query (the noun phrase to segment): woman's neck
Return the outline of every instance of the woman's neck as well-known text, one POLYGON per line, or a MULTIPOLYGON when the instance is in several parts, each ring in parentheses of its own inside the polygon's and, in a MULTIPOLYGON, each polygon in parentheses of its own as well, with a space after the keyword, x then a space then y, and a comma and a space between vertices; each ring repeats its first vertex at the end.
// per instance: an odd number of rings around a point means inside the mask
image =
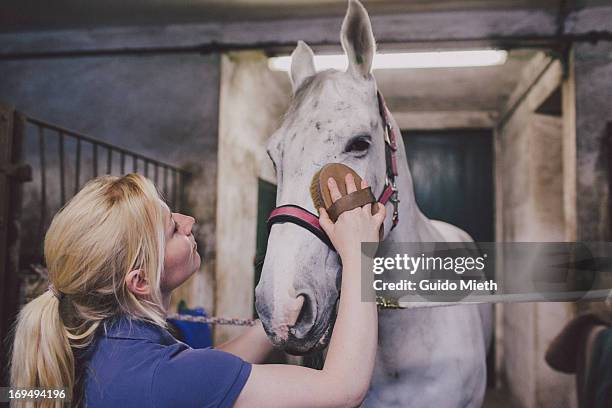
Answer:
POLYGON ((162 305, 166 313, 168 313, 170 307, 171 299, 171 292, 162 292, 162 305))

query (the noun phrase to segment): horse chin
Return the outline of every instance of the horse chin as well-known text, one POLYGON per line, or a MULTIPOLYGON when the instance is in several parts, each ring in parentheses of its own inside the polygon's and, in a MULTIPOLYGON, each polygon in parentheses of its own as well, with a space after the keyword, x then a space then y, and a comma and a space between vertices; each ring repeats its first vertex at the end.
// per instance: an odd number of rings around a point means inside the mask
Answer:
POLYGON ((335 312, 327 324, 324 329, 320 331, 315 331, 323 334, 316 336, 309 336, 305 338, 299 339, 291 335, 288 340, 284 343, 282 347, 286 353, 293 355, 301 356, 313 353, 325 349, 329 344, 336 317, 335 312))

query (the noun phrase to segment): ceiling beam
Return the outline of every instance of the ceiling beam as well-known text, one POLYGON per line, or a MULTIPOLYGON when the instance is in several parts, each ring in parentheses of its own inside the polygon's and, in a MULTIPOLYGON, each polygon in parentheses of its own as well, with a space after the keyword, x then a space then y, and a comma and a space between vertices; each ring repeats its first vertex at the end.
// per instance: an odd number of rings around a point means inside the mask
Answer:
MULTIPOLYGON (((169 25, 163 26, 114 27, 80 30, 50 31, 0 34, 0 59, 11 59, 63 56, 181 52, 216 52, 250 48, 281 49, 294 46, 298 40, 303 40, 316 47, 339 46, 339 35, 342 18, 294 19, 266 21, 169 25)), ((390 44, 454 44, 502 44, 517 41, 544 41, 556 38, 557 14, 540 10, 497 10, 493 11, 455 11, 376 16, 371 17, 376 40, 388 48, 390 44)))
MULTIPOLYGON (((90 29, 12 33, 0 34, 0 59, 47 58, 51 57, 193 52, 206 53, 251 49, 264 49, 270 51, 286 51, 293 47, 298 40, 305 40, 317 50, 328 48, 339 49, 339 33, 342 19, 334 17, 222 23, 184 24, 156 26, 113 27, 90 29)), ((560 17, 559 12, 549 12, 542 10, 521 10, 454 11, 372 16, 372 21, 374 32, 381 49, 399 48, 452 47, 494 46, 507 48, 528 47, 544 47, 577 41, 612 41, 612 6, 599 6, 572 11, 560 17)))

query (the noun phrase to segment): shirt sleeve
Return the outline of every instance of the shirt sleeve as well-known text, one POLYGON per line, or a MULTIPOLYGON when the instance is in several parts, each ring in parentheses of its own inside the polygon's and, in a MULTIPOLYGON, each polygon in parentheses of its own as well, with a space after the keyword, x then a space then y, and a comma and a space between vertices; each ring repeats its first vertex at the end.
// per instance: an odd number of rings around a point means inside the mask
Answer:
POLYGON ((180 343, 171 346, 155 370, 152 382, 152 390, 153 406, 161 408, 173 407, 224 408, 231 408, 236 400, 249 377, 251 370, 251 364, 232 354, 210 348, 202 349, 192 349, 180 343))

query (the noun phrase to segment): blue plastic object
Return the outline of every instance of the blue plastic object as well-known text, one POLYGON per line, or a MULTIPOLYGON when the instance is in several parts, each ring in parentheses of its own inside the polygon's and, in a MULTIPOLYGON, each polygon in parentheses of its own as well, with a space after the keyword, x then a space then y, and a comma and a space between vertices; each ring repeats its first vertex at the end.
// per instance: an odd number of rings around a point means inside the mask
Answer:
MULTIPOLYGON (((212 333, 210 324, 173 319, 166 320, 173 325, 180 333, 181 340, 194 349, 212 347, 212 333)), ((195 316, 208 316, 203 308, 189 309, 184 301, 181 301, 177 308, 178 313, 195 316)))

